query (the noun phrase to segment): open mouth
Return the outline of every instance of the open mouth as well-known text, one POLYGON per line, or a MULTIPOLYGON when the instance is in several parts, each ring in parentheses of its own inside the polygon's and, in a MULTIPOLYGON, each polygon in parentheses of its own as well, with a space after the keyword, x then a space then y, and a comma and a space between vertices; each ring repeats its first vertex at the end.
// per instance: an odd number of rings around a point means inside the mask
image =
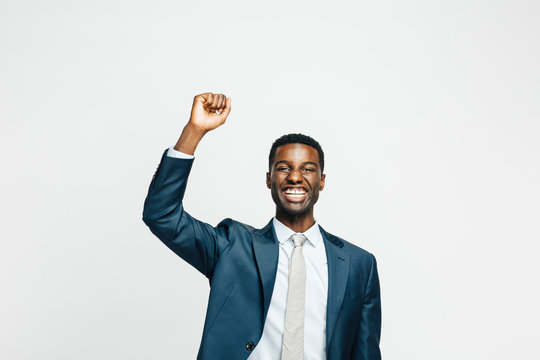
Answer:
POLYGON ((307 192, 305 189, 301 188, 284 188, 286 189, 282 190, 284 194, 286 199, 290 202, 299 202, 303 201, 306 197, 307 196, 307 192))

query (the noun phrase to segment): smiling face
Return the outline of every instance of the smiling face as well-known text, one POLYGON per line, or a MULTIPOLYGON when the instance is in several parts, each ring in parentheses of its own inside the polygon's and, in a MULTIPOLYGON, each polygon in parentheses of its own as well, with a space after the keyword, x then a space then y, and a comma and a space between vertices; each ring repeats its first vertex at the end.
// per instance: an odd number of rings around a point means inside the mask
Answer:
POLYGON ((319 195, 319 191, 323 189, 324 185, 325 177, 322 173, 317 150, 310 146, 298 143, 279 146, 276 150, 275 156, 269 173, 267 173, 266 180, 267 187, 271 189, 271 194, 276 206, 276 216, 280 221, 283 218, 313 217, 313 206, 317 202, 319 195))

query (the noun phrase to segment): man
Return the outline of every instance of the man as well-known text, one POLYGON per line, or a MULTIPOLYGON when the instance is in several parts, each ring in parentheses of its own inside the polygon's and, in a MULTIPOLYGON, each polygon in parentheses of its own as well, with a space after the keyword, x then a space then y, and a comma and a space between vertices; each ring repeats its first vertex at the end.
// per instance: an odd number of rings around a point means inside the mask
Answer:
MULTIPOLYGON (((325 183, 323 151, 315 140, 305 135, 291 134, 276 140, 271 149, 266 184, 276 205, 275 217, 261 230, 227 218, 214 227, 193 218, 183 208, 182 201, 196 148, 205 134, 223 124, 231 110, 231 99, 221 94, 205 93, 195 96, 190 118, 174 148, 165 151, 150 185, 143 212, 143 220, 157 237, 178 255, 208 277, 211 287, 208 307, 198 359, 205 360, 266 360, 317 359, 340 360, 348 359, 375 360, 380 359, 379 343, 381 323, 380 290, 375 258, 369 253, 323 230, 314 220, 314 206, 325 183)), ((354 214, 344 214, 352 219, 354 214)))

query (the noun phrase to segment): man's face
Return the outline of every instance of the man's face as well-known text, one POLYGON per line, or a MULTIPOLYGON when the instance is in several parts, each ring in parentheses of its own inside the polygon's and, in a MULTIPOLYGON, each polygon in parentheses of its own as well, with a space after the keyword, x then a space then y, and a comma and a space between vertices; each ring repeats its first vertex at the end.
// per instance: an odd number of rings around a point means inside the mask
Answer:
POLYGON ((276 150, 274 161, 271 167, 271 171, 267 173, 266 182, 271 191, 272 198, 279 210, 289 215, 301 215, 309 213, 318 199, 319 195, 319 191, 323 189, 324 185, 325 175, 321 173, 321 169, 317 150, 310 146, 303 144, 296 143, 279 146, 276 150))

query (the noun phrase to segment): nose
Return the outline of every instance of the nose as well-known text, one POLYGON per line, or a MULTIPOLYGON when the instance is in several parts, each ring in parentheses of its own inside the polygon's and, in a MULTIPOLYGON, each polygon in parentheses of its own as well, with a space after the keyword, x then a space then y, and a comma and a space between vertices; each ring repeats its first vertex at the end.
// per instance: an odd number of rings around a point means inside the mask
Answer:
POLYGON ((301 171, 299 170, 293 170, 295 169, 291 170, 290 171, 287 178, 288 182, 291 183, 297 184, 302 182, 303 181, 303 177, 301 171))

